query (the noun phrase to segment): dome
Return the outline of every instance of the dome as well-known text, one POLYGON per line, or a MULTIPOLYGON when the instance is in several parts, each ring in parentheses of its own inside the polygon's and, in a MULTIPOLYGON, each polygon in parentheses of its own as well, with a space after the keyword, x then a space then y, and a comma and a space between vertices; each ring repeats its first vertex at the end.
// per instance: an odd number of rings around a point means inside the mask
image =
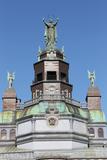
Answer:
POLYGON ((4 93, 3 98, 6 97, 12 98, 10 97, 15 98, 16 96, 16 92, 14 88, 7 88, 4 93))
POLYGON ((101 96, 100 91, 98 87, 89 87, 88 90, 87 96, 92 97, 100 97, 101 96))
MULTIPOLYGON (((77 116, 77 117, 81 117, 86 119, 88 116, 88 115, 87 111, 83 109, 76 106, 76 108, 74 105, 66 103, 62 101, 58 102, 54 102, 50 103, 45 101, 41 102, 40 102, 36 104, 25 106, 23 111, 21 111, 21 114, 19 113, 20 114, 19 117, 20 118, 33 115, 41 115, 39 114, 43 115, 48 114, 51 107, 56 109, 54 110, 59 112, 58 113, 62 115, 63 114, 71 115, 73 114, 77 116)), ((26 105, 25 103, 24 105, 26 105)), ((56 112, 55 113, 56 115, 56 112)))

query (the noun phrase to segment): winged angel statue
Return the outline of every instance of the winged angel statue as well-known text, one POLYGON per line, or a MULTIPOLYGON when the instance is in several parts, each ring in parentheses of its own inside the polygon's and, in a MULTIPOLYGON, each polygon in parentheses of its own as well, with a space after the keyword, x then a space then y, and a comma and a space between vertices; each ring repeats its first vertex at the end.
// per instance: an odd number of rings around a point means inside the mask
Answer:
POLYGON ((91 86, 94 87, 94 82, 96 78, 95 73, 95 71, 91 72, 88 70, 88 77, 90 81, 91 86))

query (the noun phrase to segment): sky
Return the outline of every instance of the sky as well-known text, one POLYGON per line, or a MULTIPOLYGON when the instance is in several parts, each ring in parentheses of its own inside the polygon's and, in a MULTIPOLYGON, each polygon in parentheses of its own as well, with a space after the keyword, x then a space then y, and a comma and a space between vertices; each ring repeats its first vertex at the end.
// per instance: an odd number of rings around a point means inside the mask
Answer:
POLYGON ((99 87, 102 97, 102 107, 107 117, 107 69, 106 71, 107 63, 107 0, 44 0, 0 0, 0 107, 2 110, 2 98, 4 91, 8 86, 7 77, 7 72, 15 72, 15 77, 14 86, 16 90, 18 97, 22 99, 22 103, 26 101, 31 99, 31 93, 30 86, 34 77, 33 63, 37 62, 38 47, 44 48, 44 25, 42 20, 44 17, 47 21, 51 16, 53 19, 60 18, 57 27, 57 32, 58 36, 57 43, 57 48, 62 48, 64 45, 66 60, 69 64, 70 62, 69 73, 70 83, 73 84, 73 98, 84 103, 87 92, 90 83, 88 79, 87 70, 93 71, 95 70, 96 74, 96 78, 95 85, 99 87))

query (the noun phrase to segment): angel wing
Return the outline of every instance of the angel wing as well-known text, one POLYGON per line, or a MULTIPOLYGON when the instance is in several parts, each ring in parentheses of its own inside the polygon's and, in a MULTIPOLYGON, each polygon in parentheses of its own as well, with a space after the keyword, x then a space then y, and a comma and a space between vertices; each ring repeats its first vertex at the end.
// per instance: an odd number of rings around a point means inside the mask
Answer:
POLYGON ((7 71, 7 79, 9 82, 10 75, 9 71, 8 73, 7 71))
POLYGON ((90 75, 91 73, 88 69, 87 73, 88 71, 88 77, 90 80, 90 75))

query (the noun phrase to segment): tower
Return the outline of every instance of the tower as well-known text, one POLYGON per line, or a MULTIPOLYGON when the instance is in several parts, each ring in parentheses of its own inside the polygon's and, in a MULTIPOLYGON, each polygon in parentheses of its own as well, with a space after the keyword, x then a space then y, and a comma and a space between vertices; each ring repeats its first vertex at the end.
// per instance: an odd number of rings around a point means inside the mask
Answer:
POLYGON ((93 72, 88 71, 88 77, 90 81, 90 86, 89 86, 86 98, 87 105, 89 112, 89 120, 88 124, 89 138, 89 145, 92 146, 104 146, 105 142, 106 144, 105 138, 107 137, 106 130, 107 125, 106 124, 105 116, 102 110, 101 105, 101 94, 99 88, 95 86, 94 82, 96 77, 95 76, 95 71, 93 72))
POLYGON ((14 87, 13 86, 13 82, 15 78, 15 77, 14 73, 9 73, 8 71, 7 77, 8 83, 8 87, 5 91, 2 98, 3 104, 3 111, 9 111, 9 110, 13 111, 11 110, 15 111, 17 106, 17 104, 19 104, 21 100, 17 98, 16 92, 14 87))
POLYGON ((51 20, 48 21, 50 22, 46 22, 44 19, 43 21, 45 25, 45 32, 44 36, 45 40, 45 48, 44 50, 40 50, 39 48, 38 58, 38 62, 34 64, 34 80, 31 86, 32 95, 32 99, 38 98, 40 96, 46 96, 53 95, 60 96, 64 96, 68 98, 71 98, 72 96, 72 85, 69 84, 68 72, 69 68, 69 64, 65 61, 64 56, 63 49, 62 51, 56 48, 56 26, 58 22, 58 20, 55 22, 51 20))
POLYGON ((87 97, 86 95, 86 100, 88 107, 89 110, 101 110, 101 96, 99 88, 95 86, 94 82, 95 80, 95 71, 93 72, 89 72, 88 70, 88 77, 90 80, 90 87, 88 88, 87 97))
POLYGON ((50 19, 47 23, 44 19, 45 29, 45 36, 44 34, 45 42, 45 49, 41 50, 39 47, 38 62, 34 64, 34 80, 31 86, 32 100, 24 103, 24 108, 20 118, 17 121, 17 132, 16 143, 19 148, 32 149, 38 151, 38 150, 42 151, 46 150, 47 151, 62 150, 60 151, 66 150, 70 150, 74 148, 87 148, 88 144, 87 121, 88 119, 86 110, 80 108, 81 104, 77 101, 72 100, 72 90, 73 86, 69 84, 69 76, 68 78, 69 64, 65 61, 64 54, 64 50, 56 49, 56 27, 58 20, 55 22, 50 19))

